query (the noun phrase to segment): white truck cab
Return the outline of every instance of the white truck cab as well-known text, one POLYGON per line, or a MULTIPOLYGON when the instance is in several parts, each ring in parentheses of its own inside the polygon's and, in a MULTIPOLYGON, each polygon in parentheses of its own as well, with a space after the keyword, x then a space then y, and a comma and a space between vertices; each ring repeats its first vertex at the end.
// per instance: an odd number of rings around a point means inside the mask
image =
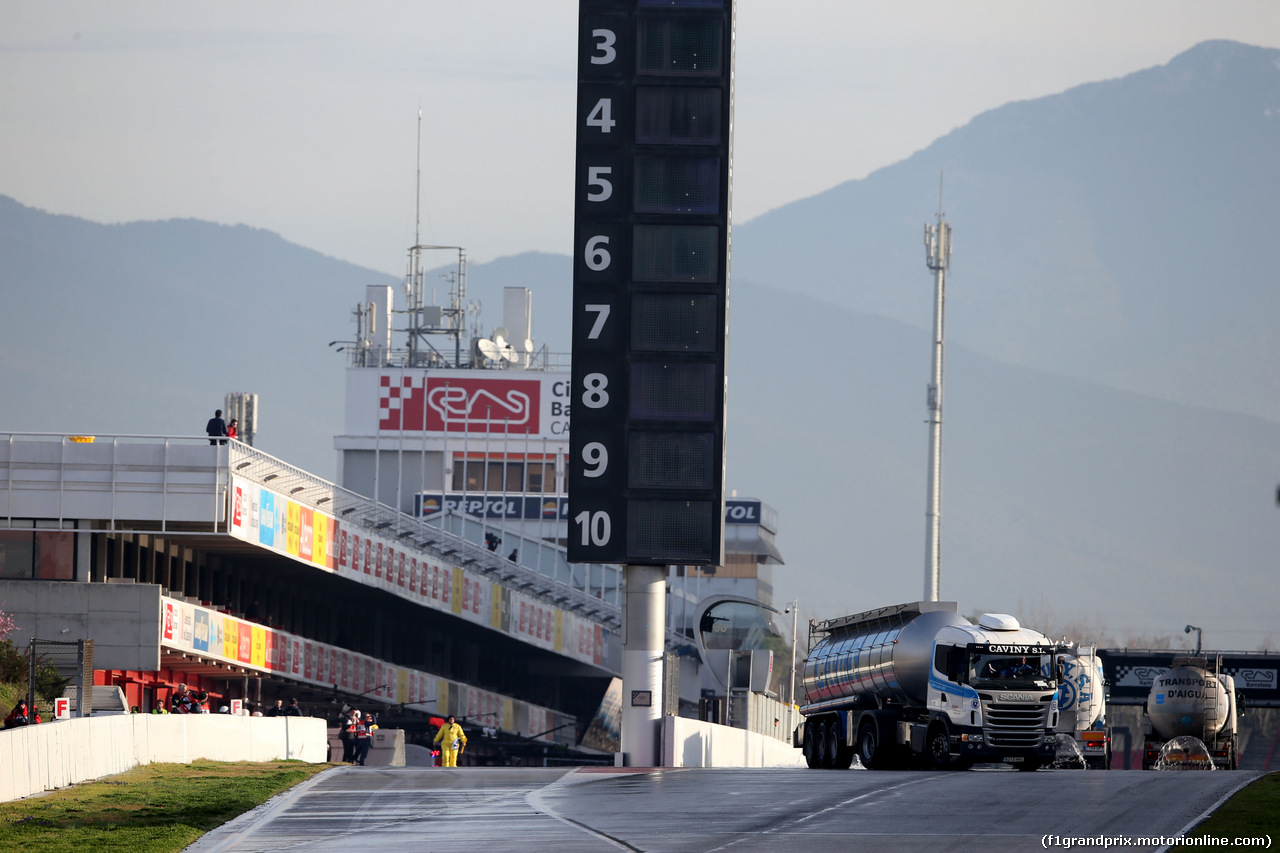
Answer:
POLYGON ((1057 681, 1053 642, 1038 632, 1023 628, 1014 617, 1006 614, 983 614, 976 625, 955 625, 942 628, 936 636, 927 697, 929 716, 928 751, 935 766, 999 760, 1031 771, 1053 760, 1058 710, 1056 701, 1057 681), (944 731, 947 756, 942 756, 944 731))

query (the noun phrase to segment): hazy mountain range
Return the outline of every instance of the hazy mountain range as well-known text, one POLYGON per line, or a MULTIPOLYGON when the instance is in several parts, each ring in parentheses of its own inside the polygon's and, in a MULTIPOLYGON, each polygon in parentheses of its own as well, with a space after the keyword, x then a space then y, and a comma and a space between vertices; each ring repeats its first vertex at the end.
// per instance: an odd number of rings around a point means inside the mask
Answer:
POLYGON ((938 205, 940 177, 945 176, 942 206, 956 233, 947 315, 949 337, 997 358, 1181 402, 1280 419, 1280 293, 1272 250, 1280 230, 1280 51, 1221 41, 1203 43, 1158 68, 991 110, 897 164, 758 218, 734 231, 734 274, 748 280, 773 283, 853 310, 881 314, 926 327, 931 319, 931 295, 919 233, 938 205))
MULTIPOLYGON (((1209 41, 1157 68, 990 111, 900 162, 734 228, 727 487, 771 503, 780 513, 779 545, 789 565, 775 571, 776 598, 802 600, 802 614, 828 615, 919 598, 923 587, 927 387, 932 290, 920 235, 942 204, 956 245, 948 282, 942 586, 963 610, 1045 611, 1086 621, 1113 634, 1179 634, 1188 622, 1203 627, 1206 646, 1252 648, 1277 627, 1275 574, 1280 561, 1280 298, 1273 258, 1280 223, 1280 51, 1209 41)), ((266 231, 186 220, 108 225, 40 212, 0 195, 0 359, 6 430, 196 434, 227 391, 254 391, 263 398, 259 448, 330 478, 335 470, 332 436, 342 430, 342 360, 327 343, 351 337, 364 285, 399 281, 291 244, 266 231)), ((470 267, 470 297, 483 303, 482 330, 500 325, 501 287, 520 284, 534 290, 534 340, 567 352, 571 274, 568 256, 530 253, 470 267)))

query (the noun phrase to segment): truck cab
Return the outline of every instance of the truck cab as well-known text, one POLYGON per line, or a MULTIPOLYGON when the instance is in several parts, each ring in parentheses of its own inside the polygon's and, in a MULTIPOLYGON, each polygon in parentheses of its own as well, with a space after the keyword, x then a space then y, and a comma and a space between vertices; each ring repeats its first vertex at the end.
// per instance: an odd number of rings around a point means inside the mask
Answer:
POLYGON ((999 761, 1030 771, 1054 760, 1058 710, 1056 700, 1058 680, 1053 643, 1040 633, 1022 628, 1014 617, 1003 614, 984 614, 977 625, 943 627, 936 637, 928 688, 928 722, 925 731, 912 730, 911 737, 925 737, 924 749, 933 767, 966 766, 976 762, 999 761))

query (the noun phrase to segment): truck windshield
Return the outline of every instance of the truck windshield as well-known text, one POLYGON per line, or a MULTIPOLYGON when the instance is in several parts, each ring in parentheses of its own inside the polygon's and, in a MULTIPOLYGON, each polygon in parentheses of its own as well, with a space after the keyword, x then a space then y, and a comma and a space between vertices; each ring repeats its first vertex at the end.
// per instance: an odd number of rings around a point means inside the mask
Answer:
POLYGON ((978 687, 1020 689, 1031 687, 1047 688, 1052 686, 1052 661, 1049 655, 1014 655, 974 652, 970 657, 969 681, 971 685, 978 687))

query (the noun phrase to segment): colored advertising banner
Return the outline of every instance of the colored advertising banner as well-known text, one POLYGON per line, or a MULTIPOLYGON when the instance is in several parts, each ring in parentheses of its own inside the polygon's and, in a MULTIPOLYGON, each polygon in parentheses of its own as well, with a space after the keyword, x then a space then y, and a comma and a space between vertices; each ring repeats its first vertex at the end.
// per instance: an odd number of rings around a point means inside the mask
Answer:
MULTIPOLYGON (((504 607, 519 607, 505 599, 502 586, 477 573, 446 563, 439 557, 380 536, 365 527, 341 523, 329 515, 300 504, 249 480, 232 476, 231 535, 293 559, 388 592, 415 603, 456 616, 587 663, 604 666, 606 636, 598 626, 544 602, 512 592, 540 614, 541 622, 533 621, 531 629, 520 629, 518 619, 512 620, 504 607), (582 635, 590 634, 591 643, 583 643, 575 632, 580 621, 584 623, 582 635), (546 627, 553 624, 568 626, 560 635, 546 627)), ((164 623, 165 637, 203 635, 204 651, 210 651, 218 636, 228 640, 211 626, 164 623)), ((244 662, 260 653, 264 658, 269 652, 264 638, 260 649, 254 637, 236 638, 236 660, 244 662)))
MULTIPOLYGON (((162 597, 162 646, 237 665, 264 673, 274 673, 318 687, 328 687, 352 694, 364 694, 381 703, 420 706, 418 710, 455 714, 483 725, 502 727, 504 717, 514 717, 512 713, 503 714, 505 704, 518 709, 519 715, 561 723, 572 722, 573 717, 491 692, 454 682, 430 674, 393 665, 377 659, 256 624, 177 599, 162 597)), ((545 738, 546 742, 573 743, 572 726, 545 738)))
POLYGON ((329 570, 335 569, 333 555, 333 537, 337 536, 341 528, 337 520, 311 507, 294 501, 252 481, 232 475, 231 486, 230 534, 236 538, 265 547, 276 553, 329 570))

